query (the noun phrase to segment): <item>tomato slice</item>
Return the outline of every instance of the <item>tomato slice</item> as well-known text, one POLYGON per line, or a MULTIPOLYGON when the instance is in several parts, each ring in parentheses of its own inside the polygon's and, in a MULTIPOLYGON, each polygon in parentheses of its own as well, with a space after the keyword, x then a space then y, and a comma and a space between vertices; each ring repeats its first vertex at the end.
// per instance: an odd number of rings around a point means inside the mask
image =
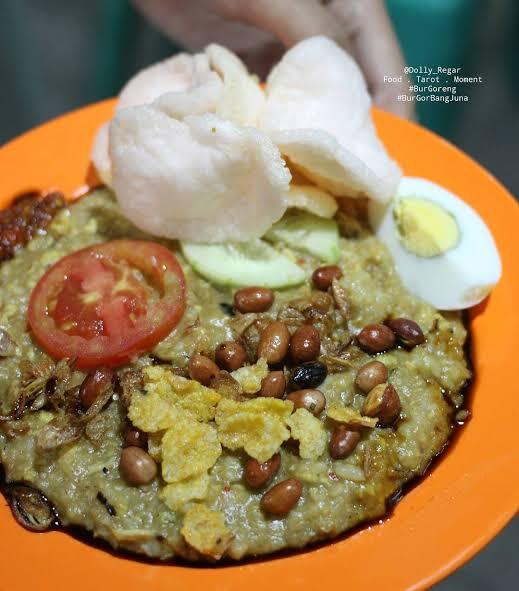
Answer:
POLYGON ((177 259, 167 248, 154 242, 131 240, 116 240, 85 248, 62 258, 53 265, 38 282, 31 295, 28 308, 28 321, 34 337, 45 350, 56 359, 73 358, 77 367, 88 368, 102 365, 115 366, 121 365, 148 351, 169 334, 183 316, 186 303, 184 275, 177 259))

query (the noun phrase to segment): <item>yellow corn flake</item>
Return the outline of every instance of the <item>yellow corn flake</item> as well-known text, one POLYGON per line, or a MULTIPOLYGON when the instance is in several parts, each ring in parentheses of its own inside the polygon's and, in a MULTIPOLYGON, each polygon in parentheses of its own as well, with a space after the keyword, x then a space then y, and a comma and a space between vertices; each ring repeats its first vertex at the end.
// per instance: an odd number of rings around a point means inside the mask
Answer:
POLYGON ((166 368, 155 366, 148 366, 144 371, 146 394, 136 392, 132 397, 128 413, 129 418, 135 426, 147 432, 155 432, 167 429, 174 425, 181 414, 186 414, 199 421, 205 422, 213 420, 216 406, 221 397, 216 391, 205 387, 193 380, 189 380, 174 374, 166 368))
POLYGON ((289 417, 288 422, 292 437, 299 441, 299 454, 302 459, 316 459, 323 454, 325 449, 327 440, 326 433, 323 423, 307 410, 303 408, 299 408, 289 417))
POLYGON ((177 376, 173 375, 173 382, 175 391, 179 398, 178 403, 182 408, 194 415, 196 419, 203 422, 207 422, 214 419, 216 407, 221 397, 215 390, 206 387, 194 380, 190 380, 177 376))
POLYGON ((210 479, 207 472, 198 476, 187 479, 176 483, 168 484, 161 490, 159 495, 168 507, 174 511, 182 510, 188 502, 195 500, 204 500, 208 492, 210 479))
POLYGON ((242 448, 252 457, 263 463, 277 452, 284 441, 288 439, 290 434, 287 425, 287 421, 293 409, 293 405, 290 401, 261 397, 241 402, 226 399, 222 399, 218 405, 215 418, 218 426, 218 436, 221 444, 232 450, 242 448))
POLYGON ((161 399, 176 405, 189 412, 198 420, 204 422, 210 421, 214 418, 216 406, 221 397, 215 390, 205 387, 197 381, 184 378, 175 374, 170 370, 166 368, 158 366, 148 366, 144 371, 145 388, 148 393, 158 393, 161 399))
POLYGON ((352 408, 341 406, 337 404, 332 404, 327 411, 327 416, 336 421, 352 427, 365 427, 374 428, 378 422, 378 418, 373 418, 361 415, 359 412, 352 408))
POLYGON ((161 462, 162 458, 162 452, 161 448, 162 444, 162 439, 164 432, 160 431, 155 433, 150 433, 148 437, 148 452, 151 457, 157 462, 161 462))
POLYGON ((242 388, 245 394, 253 394, 257 392, 261 389, 261 381, 268 375, 269 371, 265 358, 260 358, 255 365, 245 366, 238 369, 231 373, 232 377, 238 381, 242 388))
POLYGON ((188 415, 180 414, 174 425, 165 432, 162 441, 162 474, 165 481, 169 483, 175 483, 202 474, 215 464, 222 451, 215 426, 199 422, 188 415))
POLYGON ((202 554, 216 559, 220 559, 229 546, 233 538, 231 531, 226 527, 223 512, 210 510, 205 504, 197 504, 188 510, 184 517, 181 533, 188 544, 202 554))
POLYGON ((135 392, 132 396, 130 405, 128 409, 128 417, 133 425, 146 432, 155 432, 164 430, 174 424, 181 410, 160 397, 158 393, 143 394, 135 392))

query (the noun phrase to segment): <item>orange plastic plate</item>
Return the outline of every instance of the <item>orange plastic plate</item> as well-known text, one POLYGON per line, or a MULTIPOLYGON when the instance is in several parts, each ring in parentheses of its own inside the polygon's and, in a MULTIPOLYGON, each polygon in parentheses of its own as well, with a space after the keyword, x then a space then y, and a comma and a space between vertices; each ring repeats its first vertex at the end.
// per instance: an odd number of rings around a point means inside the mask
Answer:
MULTIPOLYGON (((473 416, 450 451, 435 466, 431 473, 407 494, 387 520, 335 542, 300 553, 233 566, 199 568, 169 564, 149 564, 114 555, 60 532, 33 534, 18 526, 5 505, 0 506, 0 590, 51 589, 55 591, 83 591, 109 588, 113 591, 173 590, 264 591, 266 587, 294 591, 334 588, 339 583, 350 588, 397 590, 423 589, 452 572, 477 552, 509 521, 519 508, 519 431, 516 424, 519 413, 519 381, 514 378, 519 348, 519 208, 509 193, 484 169, 452 145, 420 127, 377 110, 374 114, 380 136, 407 175, 421 176, 439 183, 463 198, 483 216, 495 236, 504 266, 503 278, 487 302, 473 310, 471 321, 476 381, 470 398, 473 416)), ((20 137, 0 149, 0 207, 6 206, 14 194, 33 188, 58 188, 70 194, 86 181, 92 137, 98 125, 110 117, 114 102, 108 101, 66 115, 20 137)))

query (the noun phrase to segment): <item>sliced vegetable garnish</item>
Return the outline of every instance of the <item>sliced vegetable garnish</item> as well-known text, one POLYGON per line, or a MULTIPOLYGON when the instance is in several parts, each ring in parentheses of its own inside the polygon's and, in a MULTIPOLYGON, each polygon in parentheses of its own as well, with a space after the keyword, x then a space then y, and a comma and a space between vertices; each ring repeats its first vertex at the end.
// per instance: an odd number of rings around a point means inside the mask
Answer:
POLYGON ((39 281, 31 294, 28 311, 28 322, 36 340, 54 358, 74 358, 78 367, 85 368, 103 365, 118 366, 149 350, 170 333, 182 317, 185 307, 185 278, 176 257, 162 245, 148 241, 117 240, 85 248, 61 259, 51 267, 39 281))
POLYGON ((297 211, 290 211, 279 221, 274 224, 265 235, 265 239, 275 242, 283 242, 292 248, 311 254, 328 263, 334 263, 338 261, 340 255, 339 244, 339 233, 336 221, 317 216, 307 212, 297 211))
POLYGON ((262 240, 257 239, 244 243, 204 244, 182 242, 182 250, 187 260, 198 273, 210 281, 220 285, 237 286, 248 286, 253 285, 261 287, 278 288, 288 287, 302 283, 305 278, 305 273, 302 268, 287 257, 262 240))

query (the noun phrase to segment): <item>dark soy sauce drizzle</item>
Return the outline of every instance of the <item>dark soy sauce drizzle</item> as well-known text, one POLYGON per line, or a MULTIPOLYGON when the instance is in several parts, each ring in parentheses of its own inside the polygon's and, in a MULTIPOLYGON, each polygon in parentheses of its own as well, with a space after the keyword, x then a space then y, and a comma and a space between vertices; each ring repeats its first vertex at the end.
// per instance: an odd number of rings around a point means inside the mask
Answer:
MULTIPOLYGON (((380 524, 391 518, 396 504, 408 493, 426 479, 440 461, 455 449, 464 425, 467 421, 458 423, 453 420, 451 435, 443 448, 431 461, 422 475, 416 476, 395 492, 386 502, 386 513, 382 516, 361 523, 333 539, 313 542, 302 549, 285 549, 266 556, 251 557, 238 561, 225 558, 216 563, 194 563, 182 558, 178 557, 163 561, 136 554, 124 549, 115 550, 105 541, 98 538, 94 539, 88 531, 78 526, 70 526, 62 527, 57 518, 51 531, 58 529, 87 545, 104 551, 119 559, 135 561, 145 564, 166 568, 171 565, 201 568, 231 568, 260 562, 277 560, 306 552, 310 552, 344 540, 364 529, 380 524)), ((472 387, 474 380, 474 366, 472 358, 472 338, 469 330, 464 347, 465 358, 472 375, 471 379, 464 385, 462 392, 464 399, 463 406, 459 409, 453 409, 453 418, 457 410, 466 409, 470 411, 472 387)), ((0 463, 0 491, 5 495, 6 480, 3 468, 0 463)), ((468 315, 464 310, 463 315, 464 324, 468 327, 468 315)), ((156 539, 164 539, 159 534, 156 539)), ((42 534, 47 532, 30 532, 42 534)))

